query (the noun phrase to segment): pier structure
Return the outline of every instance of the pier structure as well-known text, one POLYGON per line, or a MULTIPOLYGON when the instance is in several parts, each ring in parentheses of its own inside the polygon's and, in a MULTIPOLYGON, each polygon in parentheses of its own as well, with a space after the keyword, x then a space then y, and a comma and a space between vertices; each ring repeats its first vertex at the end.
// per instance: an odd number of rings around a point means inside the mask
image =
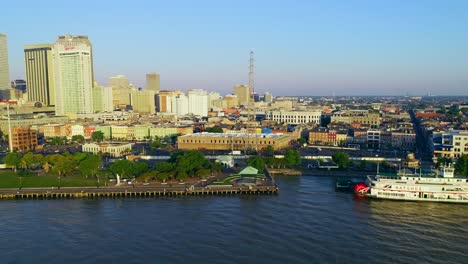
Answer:
POLYGON ((86 188, 66 187, 58 189, 45 188, 15 189, 0 189, 0 199, 63 199, 86 198, 138 198, 162 197, 167 196, 221 196, 242 194, 243 195, 272 195, 278 193, 278 188, 274 186, 235 187, 219 186, 221 187, 192 187, 188 188, 184 187, 137 187, 133 188, 131 187, 117 187, 95 188, 86 188))

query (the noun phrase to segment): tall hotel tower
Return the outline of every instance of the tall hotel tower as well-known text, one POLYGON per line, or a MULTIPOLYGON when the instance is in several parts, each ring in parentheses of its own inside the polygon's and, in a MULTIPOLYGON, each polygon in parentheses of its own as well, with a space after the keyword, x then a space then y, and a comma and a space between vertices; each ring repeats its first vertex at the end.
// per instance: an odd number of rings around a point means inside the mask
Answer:
MULTIPOLYGON (((7 90, 10 88, 9 75, 8 53, 7 44, 7 36, 3 34, 0 34, 0 90, 7 90)), ((1 94, 4 95, 3 91, 1 94)))
POLYGON ((77 114, 82 114, 93 113, 93 67, 92 46, 87 36, 65 35, 58 38, 54 45, 53 49, 55 80, 55 103, 56 115, 64 115, 73 116, 77 114))
POLYGON ((157 92, 155 93, 159 93, 160 89, 160 75, 156 73, 150 73, 146 74, 146 90, 151 90, 157 92))
POLYGON ((28 101, 39 102, 47 106, 55 106, 54 66, 53 68, 52 45, 50 44, 38 44, 36 45, 29 45, 24 48, 25 63, 27 87, 28 101))

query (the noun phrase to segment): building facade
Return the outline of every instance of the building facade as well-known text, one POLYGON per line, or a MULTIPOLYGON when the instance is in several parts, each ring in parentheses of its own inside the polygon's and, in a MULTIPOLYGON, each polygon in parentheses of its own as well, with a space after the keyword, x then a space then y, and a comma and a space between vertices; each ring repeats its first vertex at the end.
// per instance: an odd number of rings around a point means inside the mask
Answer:
POLYGON ((37 132, 35 129, 27 128, 12 128, 11 135, 11 139, 12 147, 14 151, 26 151, 33 150, 37 147, 38 143, 37 136, 37 132))
POLYGON ((160 89, 160 75, 156 73, 150 73, 146 74, 146 90, 150 90, 155 92, 156 94, 159 93, 160 89))
POLYGON ((452 130, 453 131, 441 132, 433 132, 434 154, 435 157, 440 157, 457 158, 463 155, 468 154, 468 131, 452 130))
POLYGON ((55 85, 54 68, 52 46, 51 44, 38 44, 36 45, 29 45, 24 47, 24 55, 26 74, 26 80, 28 84, 27 94, 29 101, 40 102, 47 106, 55 106, 55 85))
POLYGON ((179 136, 177 140, 178 149, 189 150, 195 150, 199 149, 214 150, 261 150, 265 149, 269 146, 273 147, 276 150, 282 149, 288 147, 292 137, 282 134, 248 134, 238 133, 234 134, 218 133, 210 133, 202 132, 204 133, 186 134, 188 135, 179 136))
POLYGON ((236 95, 238 100, 238 104, 243 105, 247 105, 250 101, 250 94, 251 94, 249 86, 245 85, 236 85, 234 88, 234 95, 236 95))
POLYGON ((208 93, 205 91, 198 89, 193 89, 188 91, 187 95, 188 99, 188 112, 191 114, 199 116, 204 116, 204 117, 208 116, 208 106, 209 100, 208 93))
MULTIPOLYGON (((3 34, 0 34, 0 90, 8 90, 10 86, 9 68, 8 55, 7 40, 7 36, 3 34)), ((7 98, 2 98, 5 99, 9 99, 7 98)))
POLYGON ((118 144, 104 144, 88 143, 82 145, 82 152, 86 152, 96 154, 107 154, 112 157, 121 157, 128 153, 132 148, 132 144, 130 143, 118 144))
POLYGON ((58 38, 54 45, 54 59, 55 81, 55 106, 57 115, 64 115, 73 116, 77 114, 84 114, 93 113, 93 92, 92 90, 94 81, 93 74, 93 65, 92 46, 87 36, 65 35, 58 38))
POLYGON ((275 121, 279 123, 296 124, 310 124, 308 123, 316 124, 320 124, 320 121, 322 113, 321 111, 285 111, 279 110, 281 111, 268 111, 266 114, 266 119, 275 121))

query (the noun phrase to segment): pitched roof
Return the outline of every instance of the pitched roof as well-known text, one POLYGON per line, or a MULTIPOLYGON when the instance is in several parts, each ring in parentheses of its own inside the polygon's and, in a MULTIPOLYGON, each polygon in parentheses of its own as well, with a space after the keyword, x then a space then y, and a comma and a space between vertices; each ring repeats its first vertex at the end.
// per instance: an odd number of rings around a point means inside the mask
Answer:
POLYGON ((242 175, 257 175, 258 173, 258 169, 255 168, 251 166, 248 166, 242 170, 239 174, 242 175))

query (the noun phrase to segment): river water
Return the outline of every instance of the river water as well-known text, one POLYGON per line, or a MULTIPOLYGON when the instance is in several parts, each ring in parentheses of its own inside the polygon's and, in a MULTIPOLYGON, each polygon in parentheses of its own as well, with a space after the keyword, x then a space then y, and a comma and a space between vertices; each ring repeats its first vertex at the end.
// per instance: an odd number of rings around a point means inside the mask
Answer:
POLYGON ((334 192, 334 178, 303 176, 277 178, 280 194, 269 196, 224 196, 133 199, 59 200, 14 200, 0 201, 0 263, 212 263, 468 263, 468 205, 367 200, 355 198, 349 193, 334 192))

